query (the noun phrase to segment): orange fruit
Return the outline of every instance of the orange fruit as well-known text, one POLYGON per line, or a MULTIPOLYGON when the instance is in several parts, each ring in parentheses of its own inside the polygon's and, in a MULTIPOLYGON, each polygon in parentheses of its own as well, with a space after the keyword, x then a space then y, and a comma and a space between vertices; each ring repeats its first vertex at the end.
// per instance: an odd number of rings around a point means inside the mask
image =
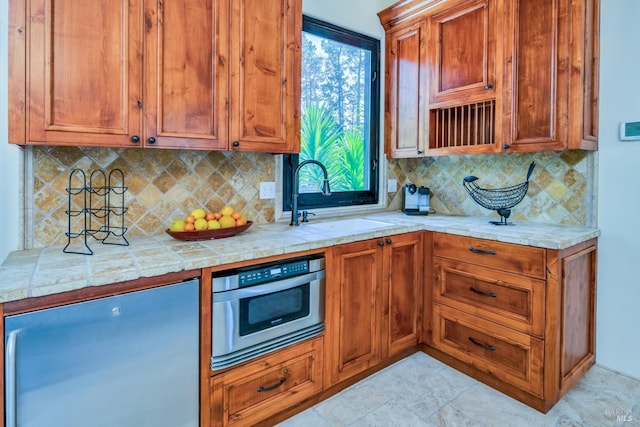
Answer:
POLYGON ((191 222, 189 222, 185 224, 184 231, 194 231, 195 229, 195 227, 193 223, 191 222))
POLYGON ((235 212, 230 216, 235 219, 236 219, 236 220, 241 218, 241 214, 239 212, 235 212))
POLYGON ((196 218, 194 216, 190 215, 186 217, 185 221, 190 224, 193 224, 195 222, 196 218))
POLYGON ((246 224, 246 222, 239 218, 235 220, 237 221, 235 222, 236 226, 241 226, 246 224))
POLYGON ((212 212, 207 212, 205 216, 205 219, 208 221, 215 219, 214 213, 212 212))
POLYGON ((217 212, 212 215, 214 215, 213 219, 218 220, 222 217, 222 214, 217 212))

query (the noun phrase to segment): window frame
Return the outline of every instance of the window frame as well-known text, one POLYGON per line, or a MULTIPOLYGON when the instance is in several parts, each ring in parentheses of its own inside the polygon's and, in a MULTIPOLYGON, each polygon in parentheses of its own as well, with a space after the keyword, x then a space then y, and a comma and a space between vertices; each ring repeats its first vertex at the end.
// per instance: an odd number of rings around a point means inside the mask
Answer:
MULTIPOLYGON (((369 129, 365 131, 368 136, 369 148, 364 150, 368 157, 368 167, 364 174, 369 186, 368 190, 333 193, 329 196, 324 196, 321 192, 313 193, 300 193, 298 199, 298 208, 302 210, 356 206, 379 205, 380 201, 380 143, 380 101, 381 97, 380 72, 380 40, 321 20, 303 15, 303 31, 338 42, 346 44, 369 51, 371 56, 368 115, 369 119, 369 129)), ((282 179, 283 185, 282 212, 290 212, 293 187, 293 174, 299 162, 299 154, 284 154, 282 165, 282 179)), ((318 167, 311 164, 305 167, 318 167)))

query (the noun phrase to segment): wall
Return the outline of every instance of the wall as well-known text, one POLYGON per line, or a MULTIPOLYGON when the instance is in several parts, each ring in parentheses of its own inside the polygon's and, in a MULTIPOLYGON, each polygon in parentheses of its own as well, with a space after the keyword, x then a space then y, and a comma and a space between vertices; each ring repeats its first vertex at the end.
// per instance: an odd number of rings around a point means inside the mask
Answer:
POLYGON ((636 0, 602 0, 601 5, 601 41, 599 177, 598 224, 602 233, 599 243, 597 321, 597 362, 640 378, 640 335, 637 328, 640 323, 640 283, 636 266, 640 266, 640 228, 638 224, 638 213, 640 209, 640 191, 638 185, 638 175, 640 156, 640 142, 623 142, 618 140, 618 126, 621 121, 640 121, 640 57, 638 49, 640 42, 640 26, 636 23, 640 13, 640 3, 636 0))
MULTIPOLYGON (((22 212, 22 208, 19 202, 20 188, 20 170, 22 156, 19 148, 8 145, 7 124, 7 87, 7 78, 8 68, 3 65, 0 68, 0 208, 0 246, 0 261, 4 260, 8 252, 19 249, 21 244, 19 237, 21 229, 19 219, 22 212)), ((7 41, 8 35, 8 0, 0 0, 0 64, 8 63, 7 41)))

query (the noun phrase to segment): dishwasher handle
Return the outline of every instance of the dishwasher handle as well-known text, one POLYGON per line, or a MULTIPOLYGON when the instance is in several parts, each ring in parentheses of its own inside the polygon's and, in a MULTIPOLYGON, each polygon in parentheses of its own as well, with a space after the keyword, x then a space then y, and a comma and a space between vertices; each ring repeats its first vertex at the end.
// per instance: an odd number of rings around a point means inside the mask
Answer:
POLYGON ((6 381, 5 390, 6 394, 5 399, 6 409, 6 427, 17 427, 17 422, 16 418, 17 410, 17 371, 16 360, 17 342, 19 334, 22 330, 18 329, 10 332, 7 339, 5 354, 5 369, 6 381))

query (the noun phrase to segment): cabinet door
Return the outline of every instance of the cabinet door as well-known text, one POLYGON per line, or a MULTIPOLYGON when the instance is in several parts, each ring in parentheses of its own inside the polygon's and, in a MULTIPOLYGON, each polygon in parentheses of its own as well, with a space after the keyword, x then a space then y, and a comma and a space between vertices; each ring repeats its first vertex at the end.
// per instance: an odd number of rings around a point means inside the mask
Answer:
POLYGON ((334 253, 332 281, 328 285, 328 298, 327 305, 331 307, 327 328, 332 344, 329 350, 329 369, 332 385, 359 373, 381 362, 381 324, 380 306, 382 299, 382 249, 377 243, 384 245, 383 241, 368 240, 334 247, 334 253))
POLYGON ((570 124, 567 149, 578 149, 597 150, 598 146, 599 52, 599 40, 600 0, 587 0, 571 3, 571 14, 573 18, 570 37, 572 50, 571 57, 570 97, 569 102, 570 124))
POLYGON ((410 234, 392 236, 385 238, 384 255, 385 260, 383 273, 385 289, 383 325, 384 331, 384 348, 385 356, 393 356, 403 351, 416 346, 421 332, 419 328, 420 320, 423 283, 422 282, 422 233, 412 233, 410 234))
POLYGON ((506 128, 503 133, 505 148, 511 151, 534 151, 563 149, 567 140, 568 121, 569 49, 568 29, 570 15, 568 11, 569 0, 555 0, 548 2, 542 2, 535 0, 518 0, 513 2, 507 2, 511 8, 507 13, 508 19, 506 39, 505 87, 509 87, 511 91, 510 96, 505 96, 507 115, 512 119, 504 121, 506 128))
POLYGON ((428 134, 427 111, 427 86, 425 41, 426 35, 426 22, 423 20, 412 25, 387 32, 386 39, 386 61, 385 118, 385 151, 389 157, 396 158, 416 157, 424 155, 428 134))
POLYGON ((131 138, 135 135, 139 136, 141 128, 142 12, 140 0, 120 0, 96 2, 84 1, 28 0, 27 5, 29 35, 27 81, 27 141, 39 144, 101 146, 132 146, 131 138))
POLYGON ((228 3, 211 0, 195 0, 186 2, 174 0, 163 1, 149 0, 145 5, 145 107, 145 126, 144 145, 166 148, 227 149, 227 113, 226 104, 227 83, 226 55, 227 38, 226 20, 228 3))
POLYGON ((469 1, 455 2, 449 7, 431 16, 429 21, 430 71, 430 108, 446 102, 457 104, 475 102, 495 97, 496 20, 495 0, 471 0, 469 1))
POLYGON ((301 0, 280 0, 276 1, 246 0, 231 2, 230 37, 230 134, 231 148, 247 151, 292 152, 299 150, 300 105, 300 52, 302 25, 301 0))

